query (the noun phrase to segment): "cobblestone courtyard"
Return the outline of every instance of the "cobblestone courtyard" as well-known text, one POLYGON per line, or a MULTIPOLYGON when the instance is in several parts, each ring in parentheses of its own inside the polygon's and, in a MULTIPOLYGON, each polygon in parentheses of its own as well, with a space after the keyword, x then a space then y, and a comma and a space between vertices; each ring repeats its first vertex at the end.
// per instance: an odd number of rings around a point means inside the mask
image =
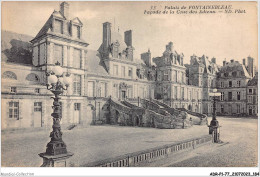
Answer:
MULTIPOLYGON (((71 130, 64 130, 63 138, 67 145, 69 151, 73 152, 74 156, 70 160, 70 165, 75 166, 80 166, 92 162, 125 154, 176 142, 183 140, 202 136, 208 134, 208 128, 205 126, 194 126, 189 129, 161 129, 132 127, 110 126, 94 126, 82 128, 75 128, 71 130)), ((254 166, 257 162, 257 119, 251 119, 219 118, 221 129, 221 138, 226 144, 222 146, 216 151, 213 150, 217 147, 209 148, 199 149, 201 156, 197 154, 187 154, 191 159, 184 160, 174 165, 172 161, 167 162, 169 166, 244 166, 254 166)), ((41 165, 42 160, 37 154, 45 151, 45 147, 49 140, 49 134, 50 130, 28 132, 20 133, 22 132, 2 132, 2 166, 30 166, 37 167, 41 165)))

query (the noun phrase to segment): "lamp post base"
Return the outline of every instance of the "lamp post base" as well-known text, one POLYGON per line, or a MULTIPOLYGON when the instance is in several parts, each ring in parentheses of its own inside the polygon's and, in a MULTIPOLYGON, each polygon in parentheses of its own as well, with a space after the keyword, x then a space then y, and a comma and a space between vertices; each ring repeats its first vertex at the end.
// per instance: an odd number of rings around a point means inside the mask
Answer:
POLYGON ((41 167, 66 167, 67 165, 67 159, 74 155, 73 153, 69 152, 68 152, 64 154, 54 155, 49 155, 45 153, 40 153, 39 156, 43 158, 43 165, 42 163, 41 167))

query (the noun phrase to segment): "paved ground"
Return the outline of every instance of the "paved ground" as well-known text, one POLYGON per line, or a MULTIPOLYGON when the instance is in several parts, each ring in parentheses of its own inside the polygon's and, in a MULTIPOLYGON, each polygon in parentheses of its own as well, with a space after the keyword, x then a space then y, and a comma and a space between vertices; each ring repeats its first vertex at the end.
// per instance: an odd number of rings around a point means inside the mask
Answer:
MULTIPOLYGON (((208 134, 208 129, 206 125, 202 126, 194 126, 188 129, 162 129, 148 128, 132 127, 112 126, 106 125, 108 126, 94 126, 63 131, 63 138, 68 147, 68 151, 72 151, 74 155, 71 159, 71 166, 78 166, 104 159, 115 157, 128 153, 135 152, 184 140, 202 136, 208 134)), ((11 133, 3 132, 2 137, 2 166, 32 166, 37 167, 41 165, 42 161, 38 154, 45 151, 45 147, 50 140, 49 135, 50 130, 45 130, 45 131, 16 133, 18 132, 11 133)))
POLYGON ((224 141, 222 144, 210 144, 199 148, 189 152, 185 152, 185 156, 183 156, 183 153, 175 155, 166 159, 160 160, 146 165, 149 166, 159 166, 182 167, 252 167, 257 166, 258 161, 257 159, 258 155, 257 148, 258 143, 257 142, 257 127, 258 123, 256 119, 250 119, 218 118, 221 126, 221 140, 224 141))
MULTIPOLYGON (((118 156, 124 154, 172 143, 183 140, 208 134, 208 128, 205 126, 195 126, 189 129, 160 129, 131 127, 109 126, 93 126, 91 127, 64 131, 64 140, 68 146, 68 150, 76 153, 71 159, 71 165, 77 166, 104 159, 118 156)), ((231 166, 256 166, 257 162, 257 125, 258 123, 256 119, 218 118, 221 126, 221 139, 225 142, 222 144, 215 144, 203 146, 190 152, 186 152, 173 157, 149 164, 151 166, 164 166, 183 167, 187 166, 191 167, 196 166, 204 167, 231 166)), ((42 162, 40 157, 37 154, 45 151, 45 146, 49 140, 49 131, 45 131, 7 134, 5 131, 2 135, 2 166, 40 166, 42 162)))

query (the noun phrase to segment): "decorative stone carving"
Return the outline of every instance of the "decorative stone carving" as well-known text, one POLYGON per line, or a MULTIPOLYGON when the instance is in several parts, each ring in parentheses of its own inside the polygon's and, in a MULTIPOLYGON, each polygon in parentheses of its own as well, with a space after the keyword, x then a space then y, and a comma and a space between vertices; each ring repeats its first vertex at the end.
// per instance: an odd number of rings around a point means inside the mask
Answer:
POLYGON ((120 82, 119 89, 122 90, 127 90, 128 87, 126 83, 122 82, 121 84, 120 82))

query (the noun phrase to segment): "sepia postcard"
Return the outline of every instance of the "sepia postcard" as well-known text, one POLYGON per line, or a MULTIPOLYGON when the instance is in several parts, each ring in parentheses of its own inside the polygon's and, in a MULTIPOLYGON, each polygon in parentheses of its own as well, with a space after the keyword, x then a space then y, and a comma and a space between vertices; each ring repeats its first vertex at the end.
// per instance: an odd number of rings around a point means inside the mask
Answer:
POLYGON ((1 1, 1 168, 1 176, 80 175, 99 175, 104 176, 113 174, 128 175, 191 175, 197 174, 209 176, 259 176, 258 143, 258 1, 1 1), (101 167, 150 167, 148 168, 126 168, 114 168, 113 172, 101 167), (250 167, 243 170, 239 168, 216 168, 219 167, 250 167), (45 171, 43 167, 67 167, 65 168, 49 168, 45 171), (186 167, 212 167, 204 169, 186 167), (38 168, 19 168, 21 167, 40 167, 38 168))

